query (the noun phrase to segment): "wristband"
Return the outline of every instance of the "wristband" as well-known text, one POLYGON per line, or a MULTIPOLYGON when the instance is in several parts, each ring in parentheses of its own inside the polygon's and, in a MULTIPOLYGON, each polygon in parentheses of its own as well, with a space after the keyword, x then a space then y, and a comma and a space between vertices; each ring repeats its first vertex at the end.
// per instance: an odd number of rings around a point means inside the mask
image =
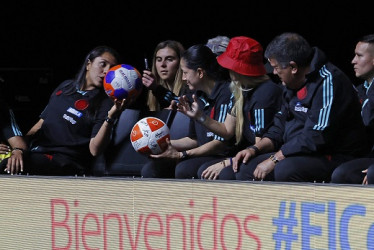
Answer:
POLYGON ((230 165, 226 165, 225 161, 228 159, 225 159, 222 161, 221 162, 224 168, 225 167, 232 166, 233 164, 232 157, 227 158, 229 159, 230 165))
POLYGON ((253 149, 255 152, 255 156, 257 156, 260 152, 260 151, 257 146, 253 145, 250 146, 246 149, 253 149))
POLYGON ((206 121, 207 117, 203 112, 203 115, 201 116, 197 119, 196 120, 200 123, 202 124, 206 121))
POLYGON ((16 150, 17 150, 21 151, 22 155, 24 153, 24 149, 16 147, 13 147, 12 150, 12 152, 16 150))
POLYGON ((187 159, 189 157, 186 151, 182 151, 182 155, 181 159, 187 159))
POLYGON ((113 125, 115 120, 113 118, 107 117, 105 120, 107 123, 112 125, 112 123, 113 125))
POLYGON ((274 156, 276 155, 272 155, 268 158, 275 164, 276 164, 280 161, 274 156))

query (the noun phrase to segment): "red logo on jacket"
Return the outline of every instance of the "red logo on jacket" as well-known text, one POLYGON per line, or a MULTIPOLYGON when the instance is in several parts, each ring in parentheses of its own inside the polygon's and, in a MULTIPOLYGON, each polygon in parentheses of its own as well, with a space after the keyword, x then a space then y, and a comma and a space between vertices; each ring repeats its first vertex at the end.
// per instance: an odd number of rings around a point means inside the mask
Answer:
POLYGON ((304 99, 307 95, 307 89, 308 88, 304 87, 298 91, 297 94, 298 99, 300 100, 304 99))

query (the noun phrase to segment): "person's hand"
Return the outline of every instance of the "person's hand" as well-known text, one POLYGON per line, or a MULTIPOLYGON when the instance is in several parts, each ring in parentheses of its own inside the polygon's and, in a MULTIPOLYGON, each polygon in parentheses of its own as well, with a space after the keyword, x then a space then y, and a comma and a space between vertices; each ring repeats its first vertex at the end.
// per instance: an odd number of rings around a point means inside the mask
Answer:
POLYGON ((176 100, 172 100, 170 106, 164 109, 177 110, 178 105, 177 107, 178 104, 176 100))
POLYGON ((365 175, 365 176, 362 183, 364 185, 368 185, 367 174, 366 176, 368 169, 366 169, 361 172, 366 174, 365 175))
POLYGON ((115 119, 119 117, 122 112, 127 106, 131 104, 132 101, 131 100, 129 101, 126 99, 121 100, 117 99, 114 99, 113 101, 114 103, 112 107, 108 112, 108 117, 115 119))
POLYGON ((216 180, 222 170, 226 167, 226 162, 225 164, 226 159, 210 166, 202 172, 201 178, 203 179, 216 180))
POLYGON ((12 151, 12 155, 8 159, 6 169, 5 167, 4 171, 11 175, 18 174, 22 172, 23 172, 23 151, 18 149, 12 151))
POLYGON ((172 145, 169 139, 166 139, 166 141, 168 145, 167 149, 162 153, 160 154, 155 155, 153 154, 149 155, 150 158, 154 158, 158 159, 159 158, 163 158, 176 159, 176 160, 180 159, 180 152, 175 149, 172 145))
POLYGON ((238 152, 234 158, 232 158, 233 164, 232 163, 233 170, 235 173, 239 171, 239 169, 238 169, 241 163, 242 163, 246 164, 249 160, 251 158, 255 156, 255 153, 251 150, 247 148, 248 149, 241 150, 243 151, 238 152))
POLYGON ((143 85, 147 87, 148 89, 152 90, 156 89, 156 88, 159 84, 157 82, 155 77, 152 73, 152 72, 148 70, 144 70, 143 72, 142 81, 143 85))
POLYGON ((192 96, 193 100, 193 103, 190 105, 188 98, 184 95, 185 96, 179 97, 179 102, 177 105, 177 110, 182 113, 190 117, 190 118, 197 119, 204 115, 203 111, 201 110, 197 101, 197 97, 194 95, 192 96))
POLYGON ((265 160, 259 164, 257 166, 253 174, 256 179, 261 180, 265 179, 266 175, 270 173, 275 168, 275 164, 271 159, 267 159, 265 160))
POLYGON ((9 146, 5 144, 0 143, 0 154, 5 154, 5 155, 9 153, 10 151, 10 146, 9 146))

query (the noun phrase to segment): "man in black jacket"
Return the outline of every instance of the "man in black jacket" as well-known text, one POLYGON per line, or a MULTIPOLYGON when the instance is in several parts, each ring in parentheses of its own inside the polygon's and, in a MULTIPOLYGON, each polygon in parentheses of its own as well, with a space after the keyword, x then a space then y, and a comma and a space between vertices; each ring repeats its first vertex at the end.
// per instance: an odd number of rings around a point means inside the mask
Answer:
POLYGON ((328 182, 335 167, 344 162, 361 156, 368 152, 368 145, 364 127, 360 114, 360 103, 356 92, 352 83, 346 75, 328 60, 323 52, 316 47, 311 47, 303 37, 295 33, 283 33, 272 40, 265 51, 265 56, 282 82, 286 87, 281 111, 275 115, 274 124, 255 146, 239 152, 233 160, 233 167, 236 172, 236 178, 240 180, 268 180, 273 181, 328 182))

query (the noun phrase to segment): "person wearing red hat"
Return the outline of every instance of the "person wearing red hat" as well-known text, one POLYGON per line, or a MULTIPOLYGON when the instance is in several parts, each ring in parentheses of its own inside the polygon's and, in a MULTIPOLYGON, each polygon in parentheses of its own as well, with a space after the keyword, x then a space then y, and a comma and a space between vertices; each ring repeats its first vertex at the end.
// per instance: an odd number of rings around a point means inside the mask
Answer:
MULTIPOLYGON (((236 142, 236 149, 230 153, 233 157, 240 150, 248 147, 255 152, 257 149, 253 146, 261 137, 272 122, 275 114, 280 109, 283 89, 280 85, 273 82, 267 74, 264 65, 263 49, 260 43, 251 38, 243 36, 231 38, 225 51, 217 59, 218 63, 223 67, 229 70, 232 81, 230 87, 232 94, 229 107, 229 111, 224 123, 217 121, 206 116, 200 109, 195 97, 191 108, 186 99, 185 101, 182 97, 178 106, 179 111, 199 121, 210 130, 226 139, 229 139, 235 136, 236 142)), ((198 172, 199 178, 208 179, 235 179, 231 159, 226 157, 218 159, 208 162, 201 166, 198 172)))
POLYGON ((330 182, 332 173, 335 167, 344 162, 366 154, 370 150, 363 122, 360 115, 361 106, 354 86, 350 79, 338 68, 329 61, 324 53, 317 47, 312 47, 300 34, 287 32, 275 37, 268 45, 264 53, 266 57, 286 88, 281 109, 274 118, 274 123, 255 145, 261 154, 257 154, 254 150, 247 149, 238 153, 233 160, 233 166, 237 180, 258 180, 287 182, 330 182))

